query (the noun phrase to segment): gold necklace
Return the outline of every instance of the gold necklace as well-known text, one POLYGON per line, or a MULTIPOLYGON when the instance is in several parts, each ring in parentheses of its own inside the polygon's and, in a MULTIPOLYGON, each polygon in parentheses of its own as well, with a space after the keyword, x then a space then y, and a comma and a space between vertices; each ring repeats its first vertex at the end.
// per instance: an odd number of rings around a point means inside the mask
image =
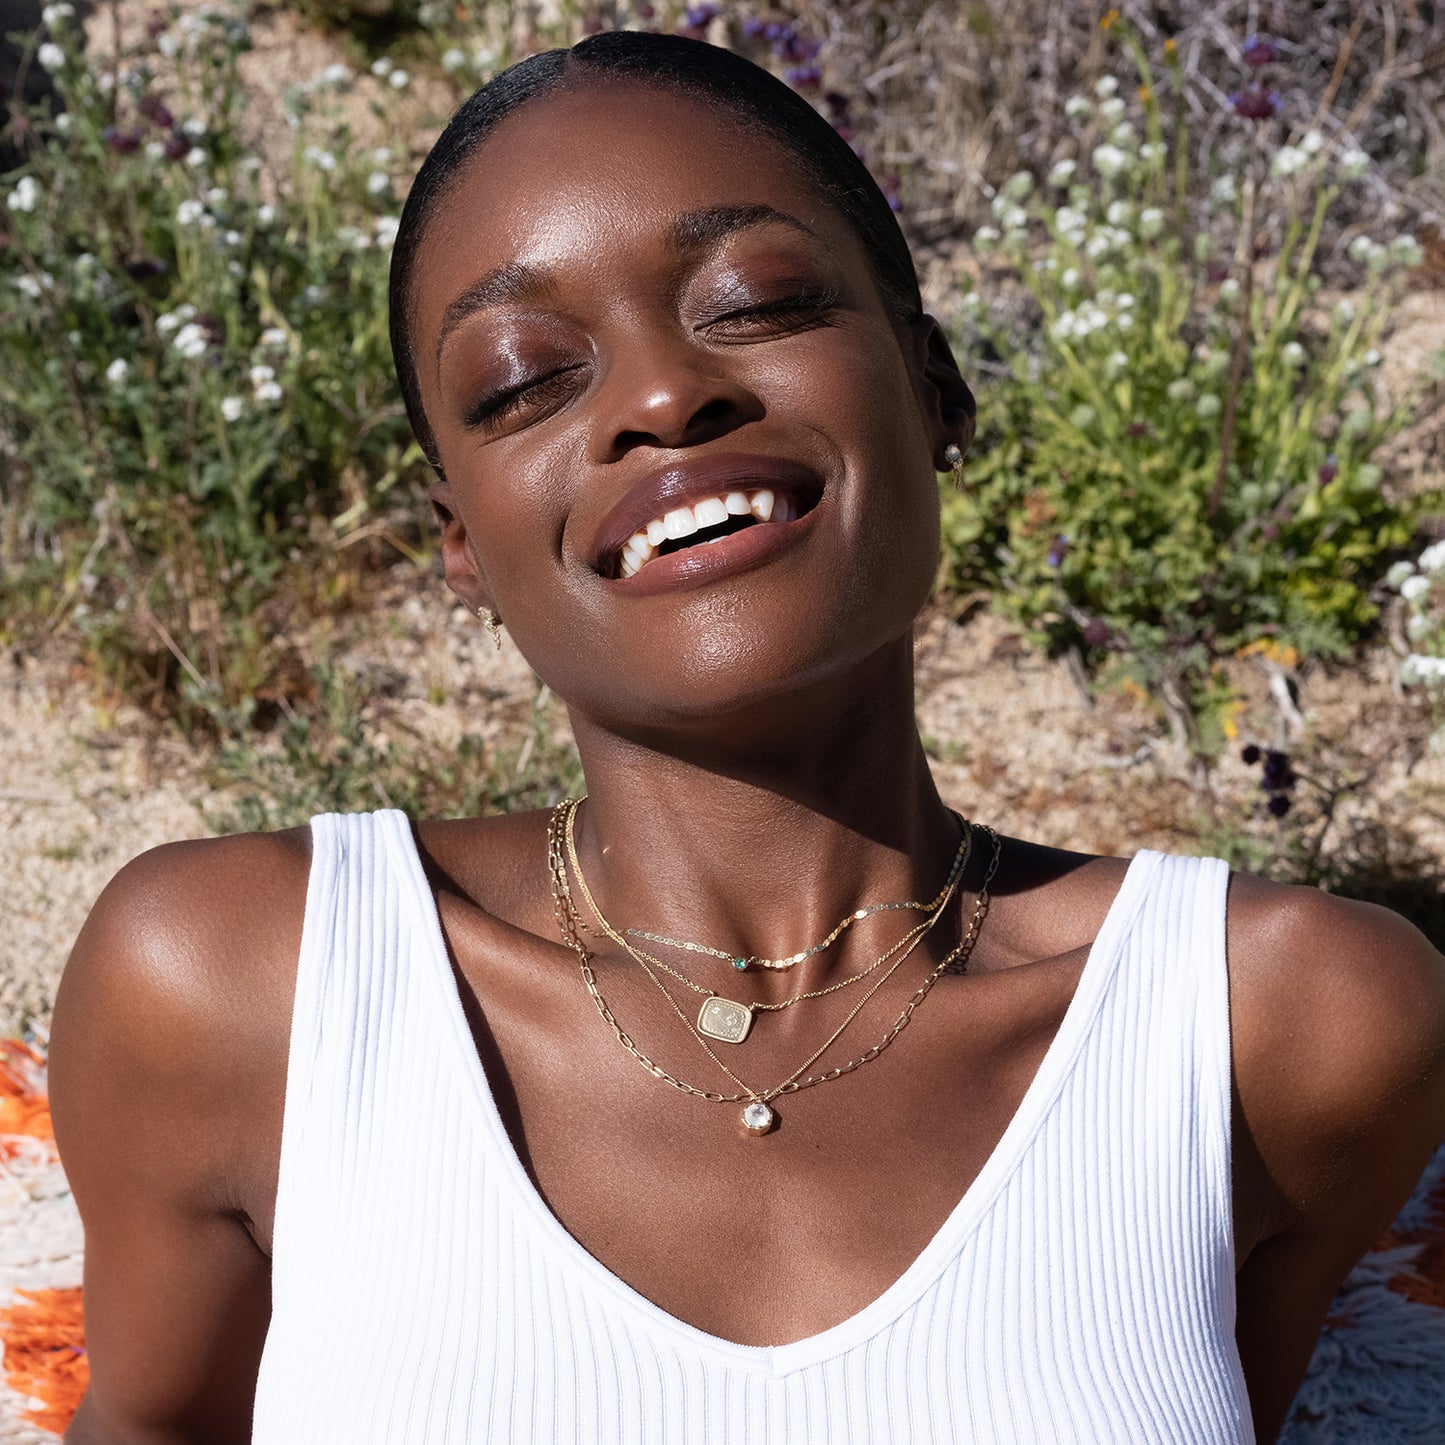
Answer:
MULTIPOLYGON (((567 812, 564 837, 568 860, 582 894, 601 931, 642 966, 654 980, 649 964, 660 969, 704 997, 694 1027, 698 1033, 728 1044, 741 1044, 748 1035, 756 1013, 781 1011, 806 1000, 822 997, 861 981, 891 959, 900 949, 911 948, 934 924, 953 893, 972 850, 972 827, 963 819, 964 836, 947 884, 924 922, 916 926, 866 968, 830 986, 802 993, 777 1003, 742 1003, 725 997, 681 973, 656 956, 630 944, 606 919, 590 890, 575 847, 574 823, 577 809, 567 812)), ((578 924, 582 932, 591 931, 579 917, 578 924)), ((666 997, 672 1002, 671 993, 660 984, 666 997)))
MULTIPOLYGON (((939 962, 905 1004, 898 1017, 878 1042, 859 1056, 819 1074, 800 1077, 832 1045, 856 1015, 903 962, 912 946, 893 964, 824 1044, 782 1083, 765 1091, 752 1090, 727 1069, 700 1037, 699 1041, 720 1068, 745 1091, 736 1095, 701 1089, 669 1073, 638 1048, 619 1024, 598 987, 589 952, 579 933, 579 923, 566 880, 565 832, 580 800, 566 799, 554 808, 548 831, 548 852, 555 912, 564 941, 576 952, 586 988, 601 1018, 608 1024, 621 1045, 654 1077, 691 1096, 713 1103, 746 1103, 740 1118, 745 1133, 756 1137, 769 1133, 778 1119, 770 1101, 780 1096, 835 1080, 878 1057, 910 1021, 915 1010, 945 971, 964 974, 988 907, 988 887, 998 868, 1002 845, 994 829, 982 824, 992 843, 992 854, 968 928, 957 946, 939 962)), ((686 1027, 689 1022, 663 986, 663 992, 686 1027)))
MULTIPOLYGON (((703 944, 674 938, 638 928, 627 928, 626 934, 651 942, 724 960, 739 972, 754 967, 769 970, 786 970, 827 949, 855 924, 878 912, 901 910, 913 910, 932 915, 944 906, 952 885, 965 869, 971 846, 971 831, 966 827, 947 880, 937 896, 931 902, 903 901, 870 904, 849 912, 819 943, 788 957, 778 959, 739 955, 703 944)), ((664 964, 651 960, 682 981, 688 981, 664 964)))

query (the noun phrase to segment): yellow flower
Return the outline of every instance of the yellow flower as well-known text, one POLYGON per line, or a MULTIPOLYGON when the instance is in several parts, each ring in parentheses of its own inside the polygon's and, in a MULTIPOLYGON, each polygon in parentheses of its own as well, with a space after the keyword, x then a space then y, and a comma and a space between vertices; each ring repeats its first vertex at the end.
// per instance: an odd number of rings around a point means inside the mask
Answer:
POLYGON ((1110 30, 1120 17, 1120 12, 1118 8, 1112 8, 1104 15, 1100 21, 1100 27, 1106 31, 1110 30))

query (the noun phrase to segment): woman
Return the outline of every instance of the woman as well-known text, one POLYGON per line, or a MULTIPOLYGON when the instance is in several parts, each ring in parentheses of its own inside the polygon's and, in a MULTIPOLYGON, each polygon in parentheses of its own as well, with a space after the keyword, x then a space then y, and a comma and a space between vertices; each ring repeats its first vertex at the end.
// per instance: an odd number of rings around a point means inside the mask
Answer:
POLYGON ((803 102, 744 60, 683 39, 611 34, 520 64, 466 103, 416 179, 393 257, 393 338, 404 395, 434 468, 447 585, 487 623, 501 622, 571 712, 589 797, 552 813, 409 825, 395 813, 318 820, 310 830, 173 845, 131 863, 96 905, 61 984, 53 1031, 53 1116, 86 1229, 86 1317, 93 1381, 69 1441, 543 1442, 1232 1441, 1274 1438, 1337 1284, 1402 1203, 1445 1126, 1445 960, 1386 911, 1236 876, 1215 860, 1086 857, 994 835, 948 811, 935 792, 913 718, 911 628, 936 574, 937 472, 957 465, 973 434, 974 404, 918 288, 892 214, 854 155, 803 102))

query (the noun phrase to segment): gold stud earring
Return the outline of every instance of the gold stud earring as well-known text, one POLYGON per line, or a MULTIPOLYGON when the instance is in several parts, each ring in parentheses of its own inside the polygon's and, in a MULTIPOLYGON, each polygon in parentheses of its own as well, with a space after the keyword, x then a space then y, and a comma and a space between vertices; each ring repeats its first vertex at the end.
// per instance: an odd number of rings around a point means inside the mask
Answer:
POLYGON ((496 613, 484 605, 479 605, 476 610, 476 614, 489 632, 496 647, 500 650, 502 622, 496 613))
POLYGON ((957 488, 962 490, 963 480, 964 451, 955 443, 950 443, 944 448, 943 457, 945 462, 952 474, 953 485, 957 488))

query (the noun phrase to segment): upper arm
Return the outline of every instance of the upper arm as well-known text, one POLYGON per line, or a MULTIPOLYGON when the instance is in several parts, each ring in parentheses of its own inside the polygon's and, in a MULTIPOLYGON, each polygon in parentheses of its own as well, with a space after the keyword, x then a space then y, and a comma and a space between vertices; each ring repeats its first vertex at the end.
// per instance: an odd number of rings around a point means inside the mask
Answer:
POLYGON ((1299 1386, 1331 1300, 1346 1274, 1392 1222, 1445 1133, 1445 960, 1416 929, 1384 908, 1239 878, 1231 889, 1230 981, 1238 1118, 1263 1172, 1271 1221, 1239 1272, 1237 1336, 1261 1439, 1272 1439, 1299 1386))
POLYGON ((277 1099, 284 1095, 284 1030, 278 1053, 277 1028, 289 1014, 290 994, 278 989, 289 951, 293 984, 305 875, 294 841, 275 836, 175 845, 141 856, 120 873, 99 900, 77 941, 58 990, 50 1044, 50 1093, 57 1143, 85 1227, 84 1314, 92 1385, 67 1438, 73 1441, 150 1445, 248 1440, 256 1374, 270 1313, 270 1264, 240 1222, 257 1140, 278 1129, 277 1099))

